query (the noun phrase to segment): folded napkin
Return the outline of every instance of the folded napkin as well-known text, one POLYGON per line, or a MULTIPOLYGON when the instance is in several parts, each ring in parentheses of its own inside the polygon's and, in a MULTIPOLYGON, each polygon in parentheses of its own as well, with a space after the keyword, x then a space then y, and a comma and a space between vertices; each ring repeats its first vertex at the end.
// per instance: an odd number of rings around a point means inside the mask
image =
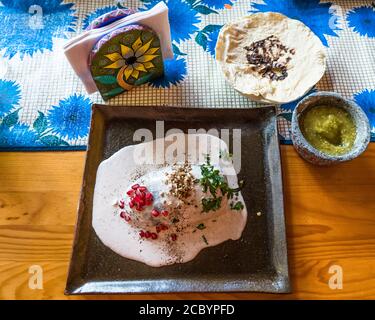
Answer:
POLYGON ((64 48, 64 52, 68 60, 75 72, 83 82, 86 90, 89 94, 96 92, 98 89, 92 76, 89 64, 89 58, 92 50, 96 43, 102 38, 120 28, 131 25, 142 25, 150 28, 159 36, 160 43, 163 59, 173 59, 173 53, 170 32, 170 27, 168 17, 168 8, 164 2, 160 2, 149 10, 135 13, 125 17, 103 27, 89 30, 74 38, 65 44, 64 48))

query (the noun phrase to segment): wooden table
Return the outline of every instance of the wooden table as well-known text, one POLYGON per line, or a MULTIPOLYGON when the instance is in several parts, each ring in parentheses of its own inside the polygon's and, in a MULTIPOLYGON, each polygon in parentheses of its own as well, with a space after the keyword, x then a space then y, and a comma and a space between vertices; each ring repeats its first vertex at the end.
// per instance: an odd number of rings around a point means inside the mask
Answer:
MULTIPOLYGON (((196 294, 140 295, 107 297, 103 298, 155 299, 174 298, 180 299, 201 298, 214 299, 257 299, 261 298, 272 299, 310 298, 323 299, 375 298, 375 144, 371 144, 366 153, 352 162, 329 168, 320 168, 312 166, 300 159, 291 146, 281 146, 282 153, 290 271, 294 294, 282 295, 250 294, 196 294), (339 265, 343 270, 343 289, 330 290, 328 283, 331 276, 328 269, 333 265, 339 265)), ((71 251, 76 214, 85 156, 85 152, 51 152, 29 153, 0 153, 0 299, 59 299, 63 298, 78 299, 94 299, 99 297, 65 297, 63 293, 71 251), (41 265, 44 272, 44 290, 30 290, 28 284, 30 275, 28 271, 31 265, 41 265)))

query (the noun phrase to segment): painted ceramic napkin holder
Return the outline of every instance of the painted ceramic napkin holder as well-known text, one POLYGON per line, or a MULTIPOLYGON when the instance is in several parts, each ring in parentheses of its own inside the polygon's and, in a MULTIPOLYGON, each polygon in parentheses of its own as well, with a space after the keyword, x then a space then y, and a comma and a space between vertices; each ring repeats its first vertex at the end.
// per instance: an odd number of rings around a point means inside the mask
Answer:
POLYGON ((130 25, 118 29, 100 40, 95 46, 91 52, 89 62, 91 73, 96 85, 104 100, 106 100, 131 89, 163 75, 163 59, 158 36, 154 31, 147 27, 139 25, 130 25))
POLYGON ((87 29, 85 33, 67 43, 64 48, 65 54, 73 68, 84 84, 88 93, 100 92, 105 101, 115 96, 163 75, 163 59, 173 58, 168 17, 168 9, 162 1, 151 9, 143 12, 121 9, 110 12, 94 20, 87 29))

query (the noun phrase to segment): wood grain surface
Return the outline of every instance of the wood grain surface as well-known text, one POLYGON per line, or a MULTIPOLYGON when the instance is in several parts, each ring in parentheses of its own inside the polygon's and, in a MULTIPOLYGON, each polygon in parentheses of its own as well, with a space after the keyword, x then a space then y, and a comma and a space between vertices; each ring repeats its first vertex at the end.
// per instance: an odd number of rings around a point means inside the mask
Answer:
POLYGON ((314 167, 300 159, 291 146, 282 146, 282 155, 290 271, 293 290, 293 294, 283 295, 235 293, 231 294, 167 294, 147 295, 67 297, 63 295, 71 251, 76 214, 85 156, 85 152, 0 153, 0 299, 162 299, 346 299, 375 299, 375 144, 371 144, 365 154, 352 162, 329 168, 314 167), (43 269, 43 289, 30 289, 28 284, 30 275, 28 271, 31 265, 40 265, 43 269), (340 265, 343 270, 343 289, 330 290, 328 283, 330 277, 329 268, 333 265, 340 265))

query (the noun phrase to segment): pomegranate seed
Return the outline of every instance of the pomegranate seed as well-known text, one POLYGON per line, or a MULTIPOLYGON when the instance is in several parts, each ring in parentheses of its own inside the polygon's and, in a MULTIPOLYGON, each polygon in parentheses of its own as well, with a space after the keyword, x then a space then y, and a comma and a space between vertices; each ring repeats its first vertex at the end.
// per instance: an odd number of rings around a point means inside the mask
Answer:
POLYGON ((156 238, 157 240, 157 236, 158 237, 156 233, 151 233, 151 238, 155 240, 156 238))
POLYGON ((126 203, 122 200, 120 200, 119 203, 119 208, 122 209, 124 208, 125 204, 126 203))
POLYGON ((177 239, 177 235, 175 234, 171 234, 171 239, 172 241, 176 241, 177 239))
POLYGON ((125 217, 124 218, 126 222, 130 222, 131 221, 131 217, 129 215, 125 215, 125 217))
POLYGON ((168 228, 169 227, 165 225, 161 225, 162 229, 163 230, 167 230, 168 228))
POLYGON ((125 218, 126 214, 126 212, 125 211, 121 211, 120 216, 121 218, 125 218))
POLYGON ((141 186, 138 184, 134 184, 131 188, 132 189, 127 192, 131 199, 129 205, 132 209, 135 205, 135 209, 139 211, 143 211, 143 207, 145 206, 149 206, 152 204, 153 198, 152 194, 149 193, 146 186, 141 186))
POLYGON ((145 237, 148 238, 152 237, 151 236, 151 233, 148 231, 145 232, 145 237))
POLYGON ((153 209, 151 213, 153 217, 157 217, 161 214, 160 213, 158 210, 154 209, 153 209))
POLYGON ((157 233, 161 233, 160 232, 162 229, 160 225, 157 225, 156 228, 157 233))
POLYGON ((140 237, 143 237, 141 238, 145 237, 145 233, 142 229, 139 233, 140 237))
POLYGON ((169 212, 167 210, 163 210, 162 212, 161 210, 161 214, 164 216, 168 216, 169 212))

